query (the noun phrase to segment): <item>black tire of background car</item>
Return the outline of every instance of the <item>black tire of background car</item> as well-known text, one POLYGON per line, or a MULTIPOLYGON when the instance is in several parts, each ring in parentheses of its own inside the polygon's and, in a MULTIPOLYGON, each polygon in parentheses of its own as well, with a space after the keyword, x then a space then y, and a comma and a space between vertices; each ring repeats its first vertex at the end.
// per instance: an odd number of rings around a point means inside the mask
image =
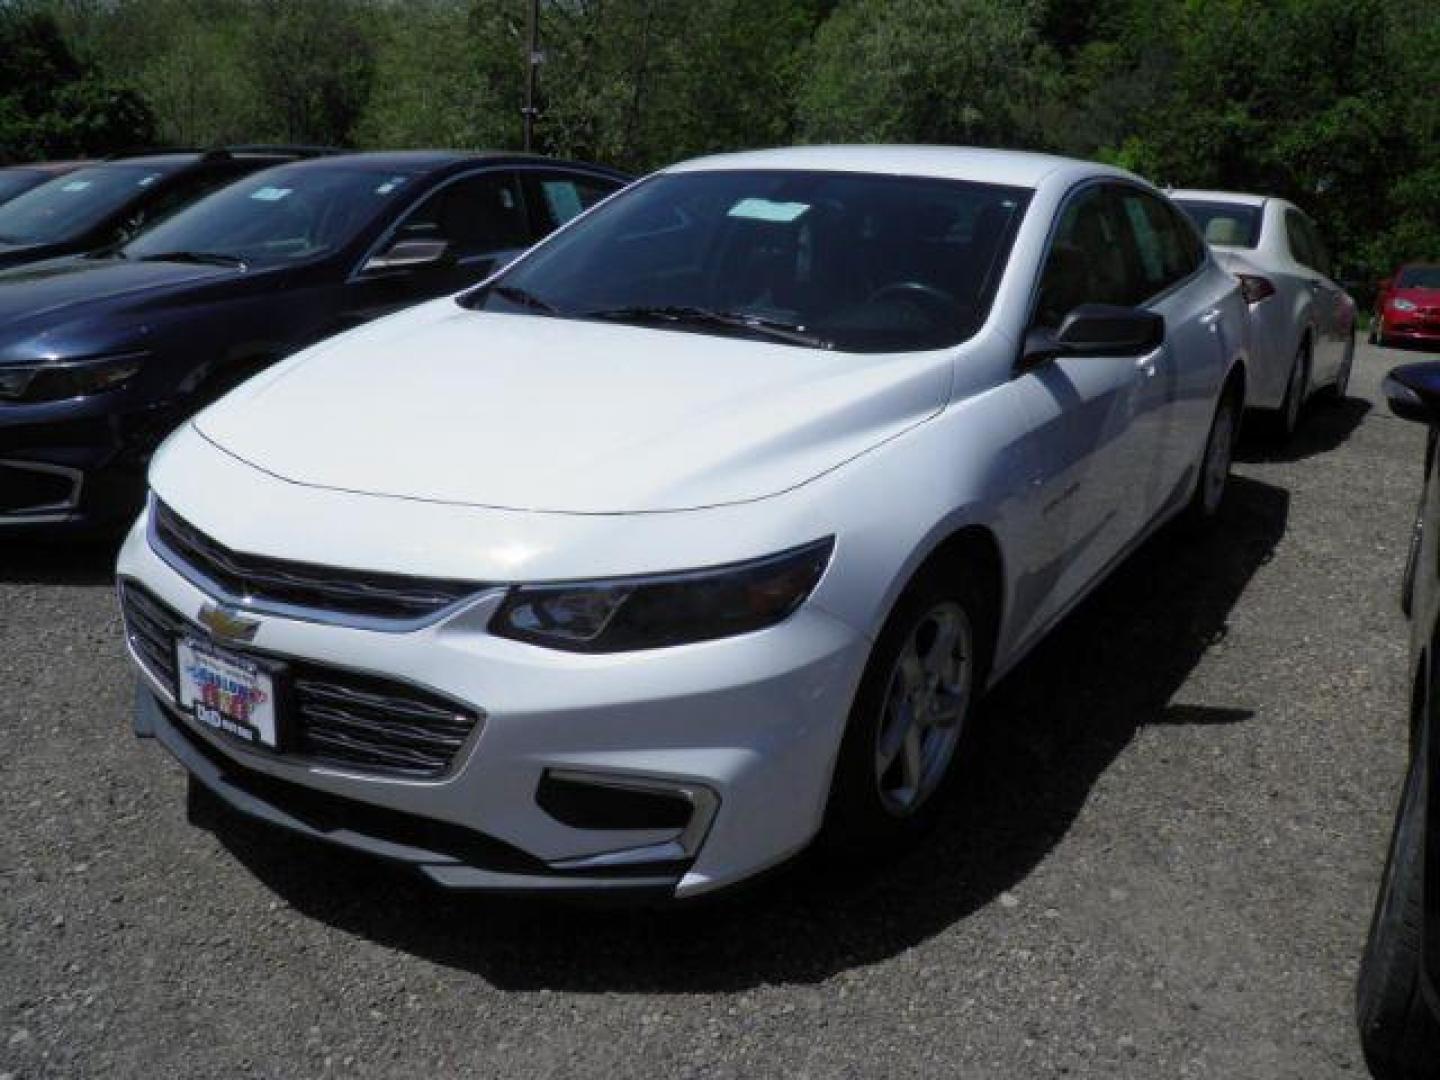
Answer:
POLYGON ((824 822, 816 845, 827 855, 865 860, 902 851, 930 828, 970 740, 973 719, 987 679, 993 652, 994 624, 992 604, 985 590, 947 565, 933 564, 922 569, 897 602, 873 648, 852 706, 837 760, 824 822), (974 636, 971 692, 958 743, 939 787, 911 814, 902 818, 890 813, 884 806, 874 768, 874 750, 891 669, 915 622, 937 605, 947 601, 958 603, 970 620, 974 636))
POLYGON ((1375 1080, 1437 1080, 1440 1076, 1440 1022, 1429 1012, 1419 985, 1422 928, 1421 875, 1426 789, 1422 743, 1412 755, 1357 983, 1356 1013, 1362 1049, 1375 1080))
POLYGON ((1226 387, 1217 405, 1197 469, 1195 488, 1189 502, 1179 516, 1176 523, 1183 532, 1197 532, 1204 529, 1215 520, 1224 502, 1224 494, 1214 508, 1207 507, 1205 497, 1206 465, 1209 460, 1222 409, 1230 409, 1232 413, 1232 458, 1235 445, 1238 441, 1242 424, 1240 392, 1237 384, 1233 382, 1226 387))

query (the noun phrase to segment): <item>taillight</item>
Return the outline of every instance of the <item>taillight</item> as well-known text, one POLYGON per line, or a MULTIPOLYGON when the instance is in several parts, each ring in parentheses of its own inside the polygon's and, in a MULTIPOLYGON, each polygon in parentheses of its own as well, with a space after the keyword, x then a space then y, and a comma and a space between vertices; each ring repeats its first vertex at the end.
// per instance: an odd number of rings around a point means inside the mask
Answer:
POLYGON ((1247 304, 1255 304, 1274 295, 1276 290, 1272 282, 1266 277, 1248 274, 1237 274, 1242 290, 1242 294, 1247 304))

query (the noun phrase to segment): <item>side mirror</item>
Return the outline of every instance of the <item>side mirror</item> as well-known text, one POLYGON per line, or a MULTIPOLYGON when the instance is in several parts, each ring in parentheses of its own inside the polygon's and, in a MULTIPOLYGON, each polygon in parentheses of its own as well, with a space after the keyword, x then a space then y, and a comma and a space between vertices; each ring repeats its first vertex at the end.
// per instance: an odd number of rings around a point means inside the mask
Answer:
POLYGON ((1431 361, 1403 365, 1391 370, 1383 382, 1383 390, 1392 413, 1401 418, 1440 427, 1440 362, 1431 361))
POLYGON ((362 269, 363 273, 407 269, 439 264, 446 258, 449 250, 449 242, 439 239, 401 239, 367 261, 362 269))
POLYGON ((1153 351, 1164 342, 1165 324, 1162 316, 1142 309, 1103 304, 1082 304, 1073 309, 1065 318, 1057 331, 1034 327, 1026 336, 1021 365, 1028 367, 1053 358, 1066 355, 1108 357, 1140 356, 1153 351))

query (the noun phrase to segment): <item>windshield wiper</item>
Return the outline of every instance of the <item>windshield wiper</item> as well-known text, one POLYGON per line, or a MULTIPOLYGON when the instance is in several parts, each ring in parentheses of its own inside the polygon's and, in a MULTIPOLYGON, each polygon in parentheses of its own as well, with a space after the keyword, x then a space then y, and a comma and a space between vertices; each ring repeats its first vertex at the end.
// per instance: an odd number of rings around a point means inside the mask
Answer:
POLYGON ((709 310, 697 307, 671 305, 667 306, 635 306, 587 311, 578 315, 582 318, 622 322, 655 322, 702 327, 711 327, 752 333, 786 343, 821 349, 833 349, 833 342, 809 332, 801 326, 750 314, 709 310))
POLYGON ((197 251, 174 251, 151 254, 139 257, 138 261, 144 262, 165 261, 243 268, 247 265, 244 260, 236 256, 221 253, 197 251))
POLYGON ((508 301, 550 315, 559 314, 559 310, 552 304, 521 287, 501 284, 492 287, 490 291, 508 301))

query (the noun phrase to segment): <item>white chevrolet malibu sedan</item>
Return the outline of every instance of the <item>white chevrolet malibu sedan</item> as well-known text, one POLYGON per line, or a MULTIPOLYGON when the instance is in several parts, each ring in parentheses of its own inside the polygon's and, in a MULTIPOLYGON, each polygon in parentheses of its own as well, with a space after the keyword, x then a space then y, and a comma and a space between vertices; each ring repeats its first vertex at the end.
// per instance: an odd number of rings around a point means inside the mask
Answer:
POLYGON ((1280 198, 1231 192, 1173 191, 1170 196, 1201 230, 1222 264, 1241 279, 1251 317, 1250 380, 1247 407, 1268 413, 1281 439, 1290 439, 1299 426, 1306 401, 1318 391, 1337 401, 1345 397, 1354 356, 1357 306, 1335 278, 1331 258, 1315 223, 1296 206, 1280 198))
POLYGON ((1042 155, 943 148, 833 147, 720 156, 667 168, 606 201, 473 291, 412 309, 312 347, 239 388, 173 436, 153 461, 149 504, 118 557, 128 644, 140 676, 135 730, 162 743, 190 772, 192 798, 412 866, 445 886, 516 892, 619 891, 689 897, 735 883, 795 854, 819 834, 862 848, 903 840, 931 817, 975 701, 1148 535, 1177 515, 1204 521, 1220 507, 1246 387, 1246 312, 1238 281, 1215 262, 1193 225, 1156 189, 1124 171, 1042 155))

